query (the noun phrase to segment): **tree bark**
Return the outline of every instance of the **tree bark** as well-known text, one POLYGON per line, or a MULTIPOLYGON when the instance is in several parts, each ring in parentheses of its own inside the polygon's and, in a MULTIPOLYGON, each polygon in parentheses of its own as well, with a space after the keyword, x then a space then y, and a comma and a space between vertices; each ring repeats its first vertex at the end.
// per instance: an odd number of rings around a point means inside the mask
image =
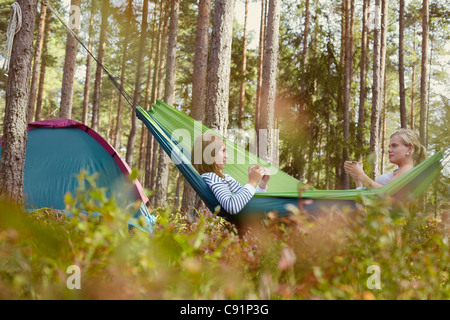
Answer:
MULTIPOLYGON (((351 88, 352 68, 353 52, 352 48, 353 38, 353 21, 352 17, 353 13, 353 1, 349 0, 345 0, 345 33, 344 40, 345 38, 344 59, 344 115, 343 119, 344 125, 344 141, 343 154, 341 166, 343 169, 344 161, 348 160, 349 154, 350 128, 350 102, 351 88)), ((344 190, 349 188, 349 175, 345 173, 342 175, 343 179, 342 183, 344 190)))
POLYGON ((39 75, 39 82, 37 95, 35 115, 35 121, 40 121, 41 119, 42 101, 43 103, 44 86, 46 69, 47 61, 46 61, 48 51, 47 47, 48 43, 50 27, 50 23, 52 19, 52 15, 48 14, 46 18, 46 23, 44 33, 43 45, 42 52, 41 65, 39 75))
MULTIPOLYGON (((261 95, 262 75, 264 56, 264 44, 265 40, 266 20, 267 0, 261 0, 261 4, 262 6, 261 11, 260 34, 259 38, 258 59, 258 64, 257 69, 258 67, 257 82, 256 101, 255 108, 255 129, 258 141, 259 139, 259 129, 260 115, 261 95)), ((257 145, 256 153, 259 153, 257 145)))
POLYGON ((305 87, 305 78, 307 61, 308 49, 308 41, 307 41, 309 33, 309 0, 305 0, 305 13, 304 30, 303 34, 302 53, 302 75, 300 88, 300 92, 303 93, 306 88, 305 87))
POLYGON ((372 177, 376 177, 378 175, 379 151, 379 134, 380 128, 379 128, 381 108, 381 97, 382 99, 381 91, 380 60, 381 24, 381 6, 380 2, 385 0, 375 0, 375 22, 373 39, 374 37, 373 52, 373 76, 372 99, 371 121, 370 138, 370 151, 374 157, 372 177))
MULTIPOLYGON (((90 95, 91 71, 92 57, 88 52, 86 60, 86 72, 84 88, 83 96, 82 119, 82 123, 86 124, 88 120, 88 108, 90 95)), ((91 12, 89 26, 89 30, 88 49, 90 52, 92 48, 93 30, 94 24, 95 2, 91 2, 91 12)))
POLYGON ((206 112, 206 125, 210 128, 217 131, 221 135, 225 134, 228 124, 229 83, 230 79, 230 70, 231 56, 233 17, 234 0, 216 0, 214 8, 213 26, 211 40, 208 79, 207 83, 206 112))
MULTIPOLYGON (((158 60, 158 68, 154 70, 158 73, 157 77, 157 81, 155 86, 156 90, 157 88, 155 98, 162 98, 163 84, 163 72, 165 63, 166 43, 165 39, 166 37, 168 21, 168 18, 170 14, 170 5, 163 6, 164 1, 162 1, 161 7, 162 17, 164 17, 160 32, 161 32, 160 43, 160 54, 156 56, 158 60), (169 9, 166 8, 169 7, 169 9)), ((159 152, 160 147, 156 139, 153 139, 152 169, 151 176, 151 189, 155 190, 156 186, 156 182, 158 166, 159 152)), ((152 204, 155 200, 155 197, 152 198, 152 204)))
POLYGON ((102 18, 98 50, 96 72, 94 87, 93 100, 92 116, 91 127, 94 131, 98 131, 99 127, 100 115, 100 106, 101 94, 103 69, 99 64, 103 64, 106 46, 106 39, 108 23, 109 9, 109 0, 103 0, 102 5, 102 18))
MULTIPOLYGON (((192 97, 191 113, 190 114, 192 118, 198 121, 203 121, 205 110, 206 86, 207 69, 209 38, 209 24, 211 8, 211 0, 199 0, 198 17, 196 35, 195 50, 193 72, 192 97)), ((181 206, 181 210, 186 213, 188 217, 194 216, 194 208, 197 203, 199 203, 199 197, 189 183, 184 179, 183 193, 181 206)))
POLYGON ((269 0, 268 18, 267 27, 267 33, 265 45, 263 76, 261 102, 261 111, 259 139, 258 143, 259 147, 259 156, 266 161, 273 164, 275 160, 273 157, 274 153, 274 113, 276 94, 276 83, 278 59, 279 26, 280 22, 280 0, 269 0))
POLYGON ((24 176, 25 158, 27 142, 27 111, 31 70, 31 65, 33 53, 33 44, 37 6, 37 0, 17 0, 22 12, 22 24, 21 28, 15 36, 12 47, 6 91, 6 101, 0 169, 0 197, 21 207, 24 201, 24 176))
POLYGON ((47 6, 41 2, 38 29, 35 47, 34 58, 34 62, 33 66, 32 77, 29 96, 27 116, 27 122, 32 122, 34 114, 36 102, 38 85, 39 77, 39 73, 41 62, 42 52, 46 21, 46 16, 47 6))
POLYGON ((407 123, 405 95, 406 91, 405 89, 404 70, 404 26, 405 0, 400 0, 399 17, 399 78, 400 112, 400 120, 402 129, 407 127, 407 123))
POLYGON ((140 97, 142 80, 143 70, 143 64, 145 53, 145 46, 147 39, 148 17, 148 0, 144 0, 143 5, 143 10, 141 28, 140 44, 139 48, 137 69, 136 73, 135 88, 133 100, 133 108, 131 118, 131 127, 129 136, 128 140, 126 156, 126 161, 131 167, 133 164, 133 156, 138 130, 138 126, 136 114, 134 107, 140 105, 140 97))
MULTIPOLYGON (((117 120, 113 136, 113 147, 117 150, 119 149, 121 140, 121 136, 120 132, 121 126, 121 122, 123 110, 123 97, 121 93, 118 98, 117 109, 117 115, 116 120, 117 120)), ((121 70, 120 83, 121 87, 123 87, 125 82, 125 76, 127 56, 128 42, 127 37, 125 37, 123 45, 124 46, 122 52, 122 61, 121 70)))
MULTIPOLYGON (((169 105, 173 105, 174 101, 175 85, 176 58, 177 40, 178 25, 179 5, 179 0, 172 0, 172 4, 170 20, 169 35, 167 49, 166 68, 164 101, 169 105)), ((160 147, 158 165, 158 174, 157 176, 155 204, 158 206, 166 206, 169 178, 169 170, 170 158, 162 148, 160 147)))
POLYGON ((362 153, 364 146, 364 133, 366 110, 365 111, 366 91, 366 76, 367 54, 366 46, 368 41, 367 42, 368 26, 368 12, 370 4, 370 0, 364 0, 363 7, 362 35, 361 38, 361 48, 360 71, 360 86, 359 109, 358 115, 357 138, 357 146, 358 146, 356 154, 357 158, 361 161, 362 153))
POLYGON ((428 82, 428 48, 429 26, 429 4, 428 0, 423 0, 422 15, 422 47, 421 70, 421 76, 420 99, 420 126, 419 128, 421 144, 427 148, 427 116, 428 94, 427 86, 428 82))
MULTIPOLYGON (((61 94, 60 107, 60 118, 65 118, 70 119, 72 114, 73 95, 74 75, 75 77, 76 59, 77 47, 78 43, 77 39, 68 32, 67 36, 65 56, 65 61, 63 69, 63 74, 61 94)), ((70 13, 71 17, 74 11, 77 16, 77 10, 80 10, 81 0, 71 0, 71 11, 70 13)), ((78 34, 79 30, 79 17, 73 20, 78 21, 74 24, 69 22, 69 24, 75 34, 78 34)))
POLYGON ((242 60, 241 73, 242 79, 240 85, 239 109, 238 120, 238 128, 243 129, 243 122, 242 124, 244 114, 245 92, 246 74, 247 52, 247 30, 248 8, 248 0, 245 0, 244 28, 243 41, 242 60))

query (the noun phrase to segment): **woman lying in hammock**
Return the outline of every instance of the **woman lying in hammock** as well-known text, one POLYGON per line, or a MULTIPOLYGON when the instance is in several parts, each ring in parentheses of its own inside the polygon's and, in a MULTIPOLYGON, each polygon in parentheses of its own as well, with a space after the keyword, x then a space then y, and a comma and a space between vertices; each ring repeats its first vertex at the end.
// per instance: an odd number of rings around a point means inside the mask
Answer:
POLYGON ((192 154, 192 163, 194 167, 203 178, 212 191, 222 208, 231 214, 236 214, 241 211, 250 200, 256 192, 263 192, 267 191, 268 187, 267 183, 270 178, 269 172, 266 172, 264 167, 258 165, 249 168, 248 177, 248 182, 243 186, 237 181, 227 174, 223 173, 226 163, 228 157, 224 140, 213 134, 205 133, 198 137, 195 142, 192 154))
POLYGON ((346 161, 344 165, 345 171, 354 179, 357 188, 378 188, 396 179, 400 176, 412 169, 412 168, 426 159, 427 155, 425 147, 420 144, 420 140, 418 134, 414 131, 410 129, 400 129, 391 135, 390 140, 388 153, 390 162, 398 166, 393 172, 381 175, 376 181, 373 180, 366 175, 359 164, 351 161, 346 161))

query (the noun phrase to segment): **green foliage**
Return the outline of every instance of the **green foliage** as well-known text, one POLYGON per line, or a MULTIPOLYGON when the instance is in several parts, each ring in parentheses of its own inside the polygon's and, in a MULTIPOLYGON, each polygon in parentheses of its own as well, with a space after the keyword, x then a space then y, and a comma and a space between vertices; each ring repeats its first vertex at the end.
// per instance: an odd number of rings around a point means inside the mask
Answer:
POLYGON ((128 230, 126 216, 105 197, 102 191, 94 187, 67 199, 68 208, 75 201, 89 203, 89 198, 101 199, 99 207, 92 206, 87 214, 76 214, 72 219, 57 210, 43 209, 32 212, 19 212, 6 204, 1 204, 0 225, 0 297, 16 299, 318 299, 450 299, 449 269, 449 250, 450 212, 443 213, 441 217, 435 218, 425 213, 418 213, 403 205, 387 199, 381 202, 366 202, 364 208, 351 212, 336 212, 331 208, 328 214, 311 219, 299 208, 293 207, 291 217, 278 219, 275 213, 271 213, 264 219, 253 222, 238 232, 235 227, 221 218, 204 212, 198 212, 198 219, 190 223, 180 211, 170 209, 157 211, 157 223, 151 235, 138 229, 128 230), (66 270, 71 265, 80 266, 81 289, 69 289, 65 283, 72 274, 66 270), (369 289, 370 266, 377 266, 380 271, 380 289, 369 289), (102 210, 102 220, 91 215, 96 210, 102 210))

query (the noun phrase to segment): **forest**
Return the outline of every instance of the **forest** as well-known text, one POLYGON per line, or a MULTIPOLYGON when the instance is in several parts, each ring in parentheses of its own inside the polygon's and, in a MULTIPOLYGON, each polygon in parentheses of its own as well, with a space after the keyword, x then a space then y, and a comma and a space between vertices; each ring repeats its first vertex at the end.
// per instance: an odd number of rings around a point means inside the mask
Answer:
MULTIPOLYGON (((76 248, 62 249, 65 260, 75 259, 93 274, 92 283, 103 281, 96 270, 106 270, 110 277, 125 266, 118 262, 115 266, 93 260, 100 250, 115 263, 122 258, 136 263, 123 279, 115 279, 114 285, 141 277, 145 270, 162 274, 162 280, 148 279, 138 285, 138 290, 108 293, 108 286, 98 291, 92 286, 82 298, 108 298, 116 294, 124 298, 189 299, 321 298, 330 299, 415 298, 422 299, 449 298, 448 260, 443 253, 448 246, 450 168, 446 166, 410 211, 404 208, 392 208, 389 203, 373 203, 380 213, 359 224, 355 221, 345 230, 315 228, 303 221, 293 219, 293 226, 284 228, 269 219, 256 237, 235 234, 233 227, 213 216, 191 213, 206 207, 134 112, 137 105, 148 111, 158 99, 218 132, 267 129, 277 131, 265 159, 296 179, 322 190, 353 189, 355 185, 343 168, 345 160, 363 161, 364 170, 373 178, 394 169, 387 156, 389 137, 399 128, 415 129, 429 156, 450 149, 450 4, 444 0, 151 0, 53 1, 25 0, 17 2, 33 7, 32 50, 28 54, 27 94, 22 106, 27 122, 59 118, 73 119, 85 124, 100 134, 131 167, 150 198, 150 204, 160 215, 154 242, 146 238, 145 244, 132 241, 130 253, 120 252, 122 238, 111 230, 107 231, 97 224, 86 225, 71 238, 76 248), (393 259, 407 280, 398 279, 394 270, 389 271, 390 284, 379 294, 364 288, 358 276, 376 255, 382 265, 393 259), (229 283, 213 274, 227 260, 224 276, 245 265, 245 271, 229 283), (92 250, 77 239, 96 236, 102 239, 92 250), (132 255, 146 245, 156 251, 140 258, 132 255), (185 286, 173 290, 171 283, 193 277, 185 286), (168 288, 167 295, 157 292, 158 281, 168 288), (183 271, 170 281, 163 280, 178 269, 183 271), (341 243, 342 238, 355 240, 354 247, 341 243), (411 267, 423 251, 427 259, 411 267), (175 244, 178 251, 169 254, 168 247, 175 244), (338 266, 347 265, 349 269, 341 274, 338 266), (419 276, 421 266, 431 274, 419 276), (159 271, 168 262, 171 270, 159 271), (407 219, 419 212, 421 218, 407 219), (197 214, 196 222, 186 218, 197 214), (400 248, 396 251, 389 246, 394 243, 400 248), (331 241, 330 247, 324 244, 325 238, 331 241), (226 255, 238 260, 232 264, 226 255), (269 249, 270 239, 277 244, 269 249), (206 278, 210 285, 199 283, 206 278), (410 265, 402 259, 409 256, 410 265), (350 285, 338 285, 339 280, 350 285)), ((24 120, 8 112, 7 99, 8 72, 5 68, 8 26, 12 18, 12 0, 0 0, 0 66, 0 120, 4 136, 24 120)), ((3 297, 47 298, 52 297, 79 298, 75 293, 54 287, 45 291, 43 282, 35 289, 13 281, 14 274, 0 284, 7 288, 3 297)), ((18 200, 23 196, 23 181, 6 182, 12 175, 0 173, 0 193, 9 192, 18 200)), ((51 217, 51 231, 76 227, 49 208, 39 215, 51 217)), ((63 262, 54 262, 46 282, 61 278, 54 269, 63 268, 63 262)), ((5 238, 19 243, 27 241, 1 228, 5 238)), ((40 264, 35 248, 28 262, 32 266, 40 264)), ((18 249, 6 246, 5 255, 20 256, 18 249)), ((31 272, 26 278, 32 282, 36 280, 31 272)))

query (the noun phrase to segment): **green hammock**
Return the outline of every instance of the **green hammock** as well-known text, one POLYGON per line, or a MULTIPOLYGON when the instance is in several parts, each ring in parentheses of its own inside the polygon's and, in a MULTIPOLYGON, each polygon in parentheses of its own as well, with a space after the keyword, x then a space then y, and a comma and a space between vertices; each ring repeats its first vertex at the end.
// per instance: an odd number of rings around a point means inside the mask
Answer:
MULTIPOLYGON (((229 156, 224 172, 229 174, 243 185, 248 181, 248 167, 257 163, 269 168, 272 172, 268 192, 256 194, 244 208, 241 212, 236 215, 229 214, 220 207, 212 192, 191 164, 191 152, 194 141, 202 133, 207 131, 219 135, 210 129, 160 100, 157 101, 149 112, 137 106, 136 113, 172 160, 188 182, 202 199, 211 211, 219 209, 222 216, 234 221, 238 220, 249 215, 260 215, 272 211, 277 211, 278 215, 285 215, 290 213, 288 204, 298 206, 299 198, 299 190, 304 189, 305 184, 266 162, 231 140, 224 138, 229 156)), ((391 196, 404 201, 411 201, 421 194, 439 173, 441 169, 441 161, 444 152, 440 151, 435 154, 399 178, 380 188, 367 190, 363 189, 339 190, 321 190, 311 187, 301 193, 301 199, 313 199, 312 203, 304 205, 303 208, 313 214, 327 210, 334 206, 341 208, 354 208, 357 200, 363 198, 373 198, 391 196)))

